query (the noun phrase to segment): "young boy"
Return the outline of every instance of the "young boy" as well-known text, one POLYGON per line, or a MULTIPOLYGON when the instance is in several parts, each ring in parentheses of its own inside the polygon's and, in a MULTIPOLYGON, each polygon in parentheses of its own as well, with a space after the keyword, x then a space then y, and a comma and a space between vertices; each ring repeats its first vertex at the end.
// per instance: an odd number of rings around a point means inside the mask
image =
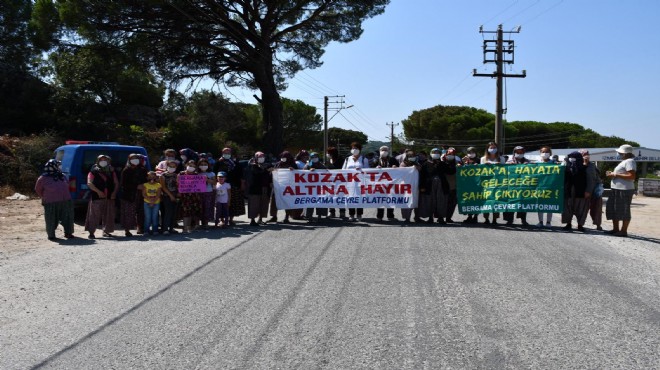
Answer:
POLYGON ((147 175, 148 182, 143 185, 144 209, 145 215, 144 230, 148 232, 149 235, 153 235, 156 230, 157 232, 159 223, 158 216, 162 189, 162 185, 157 180, 156 172, 150 171, 147 175))
POLYGON ((225 172, 219 171, 217 177, 217 182, 215 187, 216 191, 216 197, 215 201, 216 205, 215 222, 215 226, 218 226, 220 220, 222 220, 222 227, 226 228, 229 223, 229 210, 231 195, 231 185, 225 182, 226 174, 225 172))

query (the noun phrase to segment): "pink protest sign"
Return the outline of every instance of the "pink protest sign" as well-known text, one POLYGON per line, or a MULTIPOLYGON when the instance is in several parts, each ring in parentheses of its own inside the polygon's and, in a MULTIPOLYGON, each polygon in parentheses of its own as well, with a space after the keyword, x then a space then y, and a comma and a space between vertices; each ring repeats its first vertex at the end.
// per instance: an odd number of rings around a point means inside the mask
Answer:
POLYGON ((207 188, 206 182, 208 178, 204 175, 182 175, 178 177, 178 185, 179 193, 196 193, 205 192, 207 188))

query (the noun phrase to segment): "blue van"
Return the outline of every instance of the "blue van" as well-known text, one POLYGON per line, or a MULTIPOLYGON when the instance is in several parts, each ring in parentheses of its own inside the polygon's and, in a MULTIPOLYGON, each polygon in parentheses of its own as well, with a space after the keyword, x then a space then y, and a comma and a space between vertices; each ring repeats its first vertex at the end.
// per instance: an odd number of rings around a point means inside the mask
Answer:
POLYGON ((57 148, 54 153, 54 158, 62 162, 62 172, 66 174, 69 178, 69 188, 74 204, 87 203, 88 201, 87 197, 89 190, 87 183, 87 176, 91 168, 95 163, 98 156, 102 154, 107 155, 111 158, 111 163, 119 179, 122 171, 126 164, 128 156, 133 153, 142 154, 145 158, 145 166, 149 171, 151 168, 146 150, 140 146, 135 146, 121 145, 115 142, 66 141, 66 144, 57 148))

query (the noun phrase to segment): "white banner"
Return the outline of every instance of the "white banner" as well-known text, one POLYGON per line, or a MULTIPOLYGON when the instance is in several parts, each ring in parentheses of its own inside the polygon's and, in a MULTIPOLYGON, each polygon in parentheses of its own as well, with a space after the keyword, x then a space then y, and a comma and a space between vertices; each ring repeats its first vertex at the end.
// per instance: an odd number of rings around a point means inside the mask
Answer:
POLYGON ((282 169, 273 171, 273 189, 278 209, 327 208, 417 208, 417 202, 419 175, 417 170, 413 166, 403 168, 352 170, 294 170, 282 169))

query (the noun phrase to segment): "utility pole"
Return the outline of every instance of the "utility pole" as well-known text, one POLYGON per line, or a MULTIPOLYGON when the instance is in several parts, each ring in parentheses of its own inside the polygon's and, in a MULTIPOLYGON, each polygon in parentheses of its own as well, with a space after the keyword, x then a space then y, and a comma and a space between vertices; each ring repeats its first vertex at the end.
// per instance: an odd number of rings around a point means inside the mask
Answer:
POLYGON ((504 64, 514 64, 514 40, 504 40, 503 33, 519 33, 521 28, 520 26, 513 31, 503 31, 501 23, 496 31, 484 31, 482 25, 479 30, 480 33, 497 33, 497 40, 484 40, 483 44, 484 64, 489 63, 496 63, 496 72, 489 74, 481 74, 477 73, 476 69, 473 69, 473 77, 489 77, 497 79, 496 86, 496 102, 495 141, 502 152, 505 150, 505 146, 504 127, 502 117, 506 110, 503 106, 503 77, 513 77, 522 78, 526 77, 526 70, 522 70, 522 74, 508 74, 504 73, 504 64))
POLYGON ((391 130, 391 138, 390 153, 393 153, 394 151, 394 147, 393 149, 394 143, 394 127, 399 125, 399 123, 396 123, 392 122, 390 123, 386 123, 387 126, 390 126, 391 130))
POLYGON ((323 149, 323 153, 322 157, 325 164, 327 160, 328 138, 328 122, 337 114, 343 109, 347 109, 353 106, 344 107, 344 103, 343 99, 345 95, 337 96, 324 96, 324 120, 323 149), (335 114, 332 117, 328 118, 328 113, 329 109, 336 110, 335 114), (330 108, 328 104, 339 104, 339 107, 334 108, 330 108), (329 101, 329 98, 338 98, 338 101, 329 101))

